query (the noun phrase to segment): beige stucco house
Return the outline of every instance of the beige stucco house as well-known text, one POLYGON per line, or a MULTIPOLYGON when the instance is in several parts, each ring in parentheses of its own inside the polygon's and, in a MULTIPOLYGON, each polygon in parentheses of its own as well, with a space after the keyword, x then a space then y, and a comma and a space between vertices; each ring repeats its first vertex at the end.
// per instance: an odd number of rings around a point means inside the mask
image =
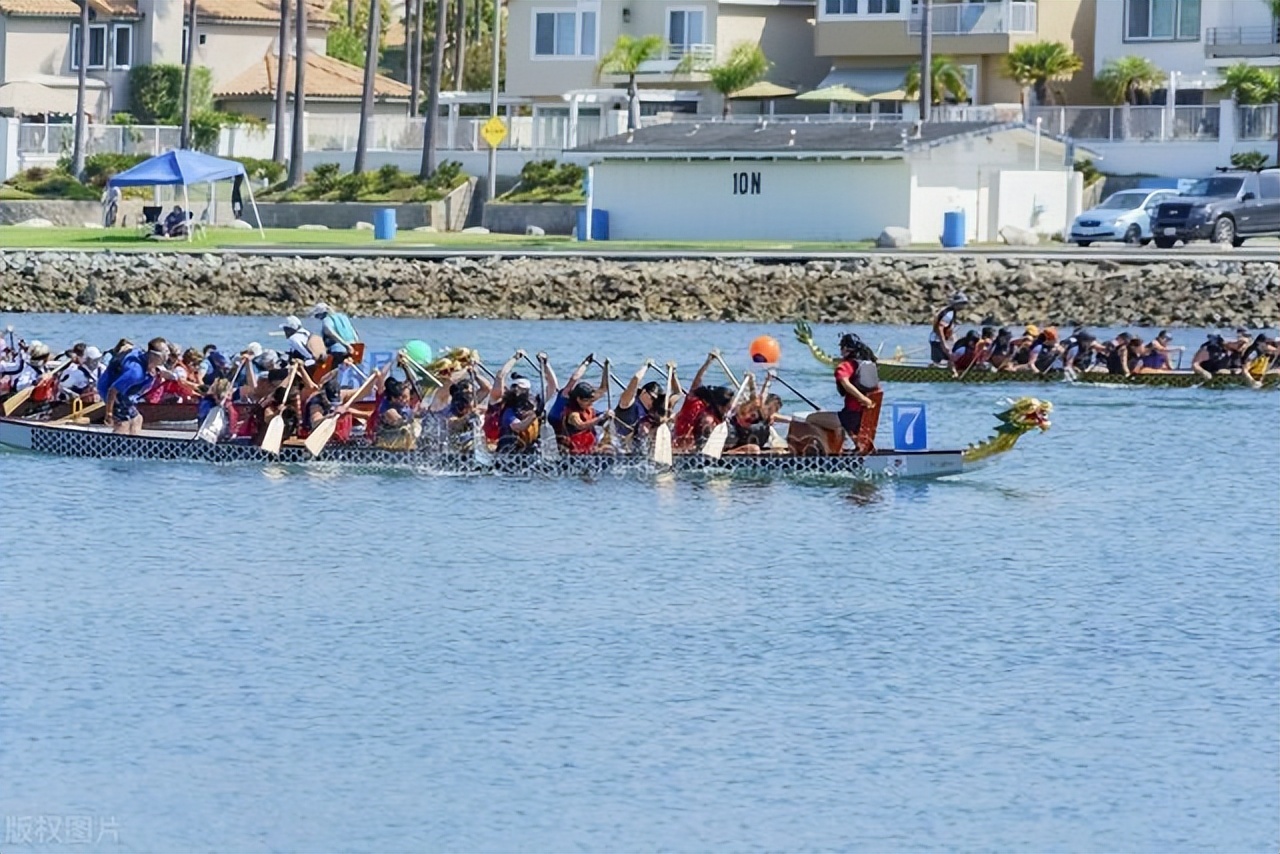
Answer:
POLYGON ((759 44, 773 65, 767 80, 792 89, 810 88, 829 70, 830 62, 813 54, 813 23, 815 8, 814 0, 704 0, 700 2, 640 0, 508 0, 506 91, 543 105, 564 104, 567 92, 595 92, 593 100, 601 104, 610 99, 599 91, 625 87, 625 76, 598 74, 599 61, 621 35, 660 35, 665 41, 663 56, 644 64, 638 75, 643 112, 719 112, 720 98, 697 69, 725 58, 734 46, 743 41, 759 44), (676 71, 682 59, 691 55, 694 71, 676 71))
MULTIPOLYGON (((0 0, 0 112, 23 117, 74 114, 79 63, 79 4, 74 0, 0 0)), ((89 107, 96 121, 106 121, 112 113, 129 109, 128 71, 136 65, 184 62, 189 36, 184 0, 89 0, 91 21, 88 57, 89 107)), ((197 0, 195 63, 210 69, 214 94, 223 108, 267 119, 273 94, 279 19, 279 0, 197 0)), ((308 93, 312 98, 309 113, 358 112, 362 70, 325 56, 327 29, 334 19, 325 0, 308 0, 308 93)), ((407 112, 407 88, 381 77, 378 83, 379 111, 407 112)))
MULTIPOLYGON (((964 70, 972 104, 1020 103, 1021 91, 1000 70, 1003 57, 1020 44, 1042 41, 1061 41, 1083 58, 1085 68, 1068 83, 1053 83, 1053 88, 1062 90, 1069 103, 1091 103, 1096 0, 935 0, 932 13, 933 54, 949 56, 964 70)), ((820 85, 843 84, 872 98, 902 88, 907 68, 920 59, 922 14, 920 4, 911 0, 818 0, 815 53, 830 60, 831 72, 820 85)), ((892 109, 902 101, 886 97, 879 107, 892 109)))

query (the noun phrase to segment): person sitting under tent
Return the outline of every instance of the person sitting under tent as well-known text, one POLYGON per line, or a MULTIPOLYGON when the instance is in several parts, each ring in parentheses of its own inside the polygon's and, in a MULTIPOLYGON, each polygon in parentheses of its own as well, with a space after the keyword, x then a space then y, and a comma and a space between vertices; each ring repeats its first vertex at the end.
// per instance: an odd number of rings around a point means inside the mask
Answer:
POLYGON ((190 216, 180 205, 175 205, 173 209, 157 227, 157 235, 172 238, 185 237, 188 231, 190 216))

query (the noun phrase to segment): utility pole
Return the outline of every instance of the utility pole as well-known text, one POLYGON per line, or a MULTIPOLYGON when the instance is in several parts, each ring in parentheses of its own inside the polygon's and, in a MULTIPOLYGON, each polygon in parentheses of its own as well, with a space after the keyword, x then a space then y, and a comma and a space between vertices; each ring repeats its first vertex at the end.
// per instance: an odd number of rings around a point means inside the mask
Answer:
POLYGON ((190 0, 187 13, 187 24, 188 28, 187 51, 184 60, 183 90, 182 94, 183 100, 181 115, 180 148, 187 149, 191 147, 192 76, 194 55, 198 42, 196 0, 190 0))
POLYGON ((932 23, 931 19, 932 5, 932 0, 921 0, 921 10, 922 14, 921 31, 922 41, 920 67, 920 122, 928 122, 931 116, 932 100, 932 23))
POLYGON ((277 58, 276 97, 274 107, 274 120, 275 124, 273 146, 273 160, 282 164, 286 161, 285 144, 285 126, 287 114, 288 69, 290 49, 289 41, 290 13, 290 0, 280 0, 280 14, 281 18, 278 31, 277 58))
MULTIPOLYGON (((501 50, 501 0, 494 0, 492 36, 492 70, 490 107, 491 111, 491 117, 496 117, 498 113, 498 104, 501 50)), ((487 188, 488 192, 486 201, 491 202, 496 198, 497 146, 490 146, 488 160, 487 188)))

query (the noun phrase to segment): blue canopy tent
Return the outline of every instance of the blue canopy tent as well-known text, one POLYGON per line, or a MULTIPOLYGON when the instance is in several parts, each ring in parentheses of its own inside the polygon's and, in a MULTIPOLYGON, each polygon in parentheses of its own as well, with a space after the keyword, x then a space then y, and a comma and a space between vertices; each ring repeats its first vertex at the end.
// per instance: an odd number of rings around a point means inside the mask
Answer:
MULTIPOLYGON (((232 179, 241 176, 248 177, 244 166, 237 161, 217 157, 191 150, 178 149, 156 156, 110 178, 107 183, 109 188, 120 187, 171 185, 182 185, 185 210, 190 211, 188 189, 189 185, 232 179)), ((260 233, 265 236, 256 204, 253 196, 252 183, 246 180, 245 185, 249 188, 250 201, 260 233)), ((187 229, 187 238, 191 239, 191 229, 187 229)))

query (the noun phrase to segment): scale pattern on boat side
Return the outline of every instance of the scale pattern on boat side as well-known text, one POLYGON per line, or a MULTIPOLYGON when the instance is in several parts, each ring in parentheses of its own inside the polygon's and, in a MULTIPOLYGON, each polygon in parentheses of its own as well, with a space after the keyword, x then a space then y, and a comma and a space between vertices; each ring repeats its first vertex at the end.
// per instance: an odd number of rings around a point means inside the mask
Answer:
POLYGON ((670 470, 654 466, 648 459, 610 454, 563 455, 558 459, 545 459, 535 454, 493 455, 490 462, 481 462, 472 455, 429 451, 392 451, 360 445, 330 445, 316 461, 300 446, 286 445, 276 458, 251 445, 226 443, 212 444, 193 440, 163 437, 129 437, 98 431, 32 426, 31 449, 37 452, 82 458, 204 462, 218 464, 278 462, 284 464, 328 463, 367 469, 404 469, 462 474, 499 474, 515 476, 584 477, 651 475, 666 471, 744 477, 807 476, 839 476, 871 479, 897 476, 896 455, 861 457, 851 454, 839 456, 771 455, 711 458, 698 454, 677 455, 670 470))

